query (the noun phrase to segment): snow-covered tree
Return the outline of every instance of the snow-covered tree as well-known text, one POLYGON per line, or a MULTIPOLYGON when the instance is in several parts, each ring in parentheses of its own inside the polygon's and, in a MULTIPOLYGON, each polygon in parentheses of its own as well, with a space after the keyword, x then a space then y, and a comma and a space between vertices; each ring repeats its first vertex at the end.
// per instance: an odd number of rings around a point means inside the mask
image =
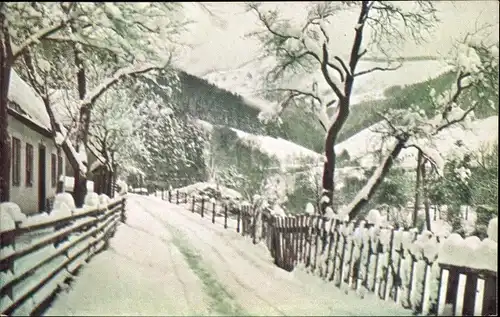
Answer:
MULTIPOLYGON (((67 18, 62 26, 42 38, 36 38, 43 41, 32 50, 25 49, 23 52, 31 81, 44 100, 50 117, 54 119, 49 99, 49 95, 44 74, 49 70, 55 68, 56 64, 46 54, 48 45, 52 49, 57 48, 64 54, 59 54, 56 60, 63 57, 72 62, 64 64, 68 72, 60 72, 58 76, 64 76, 63 81, 74 84, 73 89, 77 89, 79 100, 79 115, 72 136, 68 137, 58 123, 52 120, 54 130, 62 136, 58 138, 66 141, 61 145, 75 172, 75 202, 80 206, 86 193, 87 166, 85 160, 92 112, 94 104, 109 88, 126 79, 146 77, 156 84, 155 76, 160 75, 171 67, 172 57, 179 43, 178 38, 186 21, 181 11, 182 5, 177 3, 94 3, 57 3, 49 5, 42 3, 31 4, 34 10, 53 13, 67 18), (73 138, 75 146, 66 143, 73 138)), ((15 6, 10 6, 6 15, 10 15, 23 9, 15 6)), ((48 21, 42 20, 41 25, 51 20, 51 16, 47 16, 48 21)), ((21 24, 20 29, 26 26, 21 24)))
POLYGON ((370 69, 358 70, 358 63, 369 53, 389 53, 389 47, 394 47, 410 39, 421 41, 425 32, 431 29, 436 22, 435 9, 431 1, 417 1, 410 4, 382 1, 333 1, 311 3, 306 17, 300 21, 300 18, 284 19, 278 10, 266 10, 261 3, 248 3, 248 9, 256 13, 263 29, 252 34, 260 39, 263 45, 265 57, 272 56, 276 58, 277 63, 268 74, 266 80, 280 102, 275 109, 262 113, 261 118, 265 120, 273 119, 282 112, 284 108, 291 104, 308 107, 326 133, 325 146, 325 158, 323 178, 323 187, 325 196, 323 209, 332 203, 334 187, 334 174, 336 163, 335 146, 337 138, 349 115, 351 103, 351 96, 356 78, 377 71, 387 71, 399 68, 400 64, 388 63, 387 67, 375 67, 370 69), (347 49, 338 46, 342 39, 335 38, 332 33, 338 24, 345 24, 344 20, 339 19, 340 12, 353 17, 352 24, 354 35, 353 40, 347 49), (308 83, 299 80, 302 74, 320 72, 320 82, 325 82, 326 86, 320 85, 316 82, 308 83))
POLYGON ((440 132, 457 124, 467 125, 474 116, 474 110, 493 104, 492 95, 498 97, 498 43, 486 43, 481 41, 477 32, 473 34, 467 34, 462 42, 458 44, 451 54, 449 62, 454 68, 456 72, 456 80, 451 87, 440 94, 436 94, 432 91, 430 96, 434 108, 427 112, 416 105, 411 105, 407 108, 391 110, 387 113, 379 113, 385 125, 381 132, 391 139, 384 149, 385 157, 366 184, 353 201, 340 212, 353 216, 357 215, 373 195, 398 156, 404 148, 414 148, 421 152, 424 158, 431 163, 435 172, 439 175, 443 176, 446 161, 440 154, 434 141, 440 132), (466 91, 474 95, 473 102, 462 102, 461 98, 466 91))
POLYGON ((95 104, 91 123, 89 131, 89 143, 98 153, 102 160, 101 164, 108 166, 109 170, 114 171, 117 165, 126 170, 132 170, 140 168, 134 158, 148 156, 144 140, 138 131, 145 123, 146 117, 143 113, 141 107, 147 107, 143 104, 136 104, 132 98, 131 92, 126 89, 116 89, 108 92, 99 100, 95 104))
MULTIPOLYGON (((1 2, 0 7, 0 126, 0 160, 0 202, 9 200, 10 158, 10 152, 9 139, 7 131, 7 114, 8 94, 11 70, 15 62, 27 52, 27 50, 53 34, 58 32, 67 27, 68 23, 76 19, 81 18, 81 13, 73 12, 69 14, 63 10, 60 3, 11 2, 1 2)), ((65 3, 67 7, 71 7, 76 4, 65 3)))
POLYGON ((190 183, 203 180, 205 175, 205 163, 203 153, 206 142, 206 137, 201 128, 194 123, 194 118, 176 113, 171 108, 167 108, 156 105, 156 107, 151 107, 148 111, 146 123, 139 132, 145 140, 144 144, 149 156, 141 160, 141 165, 144 169, 146 179, 159 186, 165 186, 168 184, 174 186, 184 186, 190 183))

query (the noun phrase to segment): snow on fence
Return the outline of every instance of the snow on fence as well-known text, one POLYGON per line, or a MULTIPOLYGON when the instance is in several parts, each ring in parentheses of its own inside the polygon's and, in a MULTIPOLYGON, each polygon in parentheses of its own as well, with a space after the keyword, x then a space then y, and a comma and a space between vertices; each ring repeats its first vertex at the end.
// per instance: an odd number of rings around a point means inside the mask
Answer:
POLYGON ((464 239, 456 233, 447 237, 437 236, 428 231, 418 233, 417 229, 403 230, 382 227, 362 221, 356 226, 353 222, 342 221, 309 214, 284 217, 273 215, 267 210, 261 213, 254 213, 250 206, 244 203, 237 205, 216 201, 205 196, 191 196, 179 191, 163 191, 154 195, 175 204, 185 204, 188 209, 210 219, 216 224, 220 217, 226 229, 230 227, 245 236, 250 236, 256 244, 262 240, 270 251, 278 267, 290 271, 299 266, 347 291, 352 290, 362 297, 371 292, 384 301, 392 300, 420 315, 464 315, 485 316, 497 314, 497 218, 490 221, 487 238, 482 241, 474 236, 464 239))
POLYGON ((63 284, 68 279, 75 273, 80 266, 89 260, 92 256, 105 247, 109 238, 114 234, 118 221, 125 221, 125 197, 110 200, 106 195, 99 195, 92 193, 86 196, 84 208, 75 209, 72 197, 67 192, 56 196, 54 203, 54 210, 49 214, 45 213, 27 217, 22 213, 17 205, 9 202, 0 204, 0 313, 8 315, 29 315, 35 313, 46 304, 63 284))
POLYGON ((291 271, 299 264, 305 266, 308 271, 347 290, 352 289, 362 298, 368 291, 385 300, 393 300, 417 313, 424 315, 434 314, 441 315, 472 315, 476 316, 496 314, 497 282, 497 217, 491 221, 487 239, 481 241, 476 237, 463 238, 457 234, 451 234, 448 238, 434 236, 430 231, 423 231, 420 235, 416 229, 406 231, 380 227, 362 222, 356 228, 353 222, 345 222, 318 216, 300 215, 295 217, 273 218, 273 227, 276 241, 274 253, 277 266, 291 271))

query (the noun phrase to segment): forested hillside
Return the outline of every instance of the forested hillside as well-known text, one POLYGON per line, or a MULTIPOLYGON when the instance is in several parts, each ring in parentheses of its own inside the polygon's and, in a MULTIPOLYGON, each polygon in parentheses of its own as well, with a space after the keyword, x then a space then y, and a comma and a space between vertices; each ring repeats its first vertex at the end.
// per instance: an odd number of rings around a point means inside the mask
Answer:
POLYGON ((214 85, 206 80, 190 74, 183 71, 179 71, 180 89, 174 94, 175 102, 180 108, 179 111, 185 111, 195 118, 206 121, 212 124, 235 128, 251 133, 269 135, 275 137, 280 137, 303 146, 309 149, 321 152, 323 145, 323 133, 318 125, 304 116, 305 114, 295 110, 285 111, 283 115, 283 123, 279 126, 273 123, 267 124, 261 123, 258 119, 258 115, 260 110, 247 103, 243 97, 235 93, 225 90, 214 85))

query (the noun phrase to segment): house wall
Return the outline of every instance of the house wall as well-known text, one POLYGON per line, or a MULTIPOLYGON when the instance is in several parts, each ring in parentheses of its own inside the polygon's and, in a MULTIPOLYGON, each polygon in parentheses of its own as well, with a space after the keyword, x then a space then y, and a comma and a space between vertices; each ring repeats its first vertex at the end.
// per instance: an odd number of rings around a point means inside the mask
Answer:
MULTIPOLYGON (((8 118, 8 130, 10 137, 16 137, 21 141, 20 158, 20 182, 19 186, 12 186, 12 172, 11 170, 10 201, 16 203, 21 208, 22 212, 28 215, 39 212, 38 208, 39 200, 39 177, 38 173, 39 159, 38 151, 41 143, 46 147, 46 153, 45 157, 46 163, 46 175, 45 180, 46 194, 46 198, 54 197, 56 193, 56 186, 52 186, 51 175, 51 154, 57 154, 57 149, 53 139, 43 135, 33 130, 15 118, 9 115, 8 118), (33 145, 33 187, 27 187, 26 185, 26 143, 33 145)), ((64 174, 66 161, 63 153, 61 153, 63 164, 62 170, 64 174)))

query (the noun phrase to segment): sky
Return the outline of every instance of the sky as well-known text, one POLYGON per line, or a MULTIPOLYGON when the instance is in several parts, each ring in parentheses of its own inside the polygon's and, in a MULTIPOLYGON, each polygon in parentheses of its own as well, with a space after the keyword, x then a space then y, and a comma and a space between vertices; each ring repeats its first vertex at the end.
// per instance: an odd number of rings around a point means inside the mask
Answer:
MULTIPOLYGON (((218 3, 206 2, 205 6, 213 15, 208 14, 206 10, 198 3, 185 3, 186 12, 190 20, 195 21, 190 26, 186 41, 192 44, 194 48, 189 48, 182 56, 180 63, 185 70, 196 75, 203 75, 213 69, 218 70, 233 69, 255 58, 259 51, 259 43, 254 39, 249 39, 244 35, 259 28, 255 15, 251 12, 245 12, 244 2, 222 2, 218 3)), ((406 56, 425 55, 442 56, 448 53, 456 39, 463 37, 467 32, 473 30, 477 22, 496 24, 496 32, 493 36, 498 39, 499 10, 497 1, 436 1, 435 6, 438 10, 438 17, 441 21, 425 45, 406 44, 401 55, 406 56)), ((353 18, 355 13, 341 12, 333 27, 335 38, 344 39, 346 43, 351 43, 355 22, 353 18)), ((266 3, 266 7, 278 6, 283 13, 295 20, 302 19, 306 13, 306 7, 311 2, 281 2, 277 3, 266 3)))

